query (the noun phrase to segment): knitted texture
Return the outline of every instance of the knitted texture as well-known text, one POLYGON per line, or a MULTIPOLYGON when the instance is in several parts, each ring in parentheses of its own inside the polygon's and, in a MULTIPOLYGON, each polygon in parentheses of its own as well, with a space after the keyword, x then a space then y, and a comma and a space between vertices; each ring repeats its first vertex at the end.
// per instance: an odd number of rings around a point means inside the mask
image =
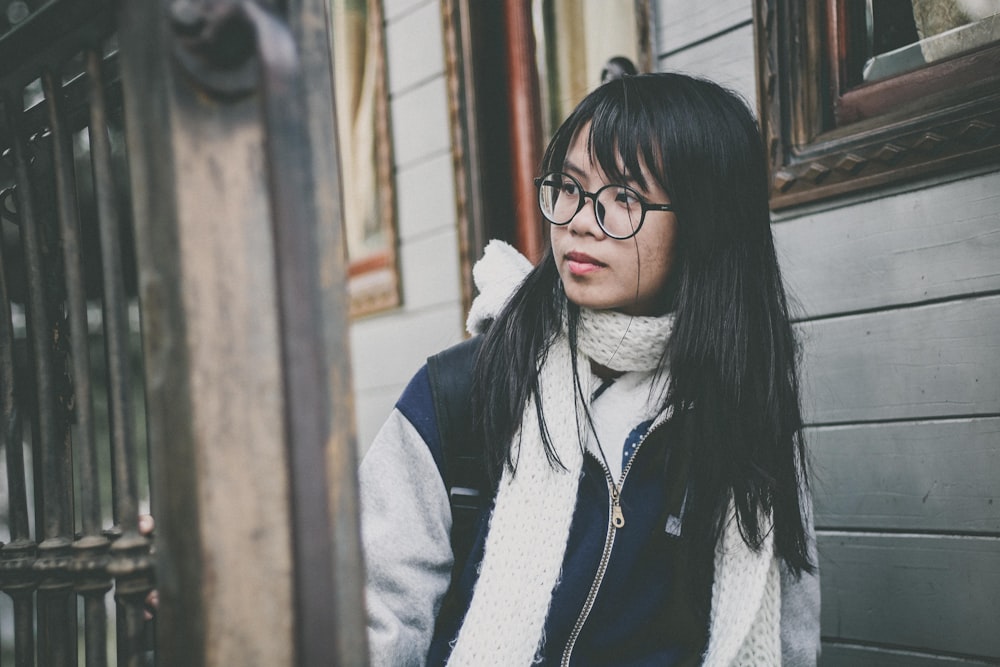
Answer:
MULTIPOLYGON (((491 517, 484 555, 471 603, 447 664, 458 667, 519 666, 534 663, 567 542, 583 460, 580 424, 578 398, 573 388, 571 351, 565 331, 553 342, 539 375, 541 402, 553 448, 563 467, 552 467, 545 454, 532 400, 525 406, 521 428, 512 446, 518 472, 504 471, 491 517)), ((767 531, 761 549, 752 551, 742 538, 731 503, 728 520, 716 549, 709 636, 703 667, 769 666, 781 664, 780 615, 781 584, 771 531, 767 531)), ((611 311, 593 311, 582 307, 578 331, 577 366, 584 370, 589 358, 616 371, 652 370, 657 366, 671 332, 672 318, 631 317, 611 311)), ((498 315, 532 266, 509 245, 493 240, 472 272, 480 292, 470 311, 466 326, 471 333, 481 333, 498 315)), ((579 373, 583 396, 591 396, 591 372, 579 373)))
POLYGON ((780 626, 781 602, 779 564, 777 559, 772 559, 767 575, 767 581, 761 601, 761 606, 749 631, 732 665, 740 667, 778 666, 782 664, 780 634, 777 630, 780 626))
POLYGON ((777 561, 774 555, 773 530, 767 532, 759 551, 752 550, 743 539, 739 531, 734 509, 731 504, 728 521, 716 549, 709 640, 702 667, 732 667, 745 665, 757 667, 767 667, 781 665, 780 626, 780 580, 777 561))
MULTIPOLYGON (((449 666, 530 665, 535 659, 568 539, 583 459, 579 396, 591 396, 592 374, 580 372, 582 395, 573 389, 572 352, 564 330, 549 347, 544 366, 539 369, 539 394, 552 446, 562 466, 553 466, 546 457, 533 398, 524 407, 521 428, 511 446, 517 474, 505 469, 499 486, 479 574, 471 602, 448 662, 449 666)), ((648 370, 656 367, 671 329, 663 318, 634 318, 617 313, 583 310, 578 338, 577 366, 586 369, 588 352, 600 356, 599 361, 620 370, 648 370)), ((471 310, 467 325, 470 331, 480 331, 484 321, 495 318, 531 267, 508 245, 493 241, 473 271, 480 294, 471 310)))
POLYGON ((578 348, 589 358, 601 365, 616 371, 642 371, 657 368, 672 330, 673 316, 653 317, 635 317, 608 310, 598 311, 582 308, 578 332, 578 348))

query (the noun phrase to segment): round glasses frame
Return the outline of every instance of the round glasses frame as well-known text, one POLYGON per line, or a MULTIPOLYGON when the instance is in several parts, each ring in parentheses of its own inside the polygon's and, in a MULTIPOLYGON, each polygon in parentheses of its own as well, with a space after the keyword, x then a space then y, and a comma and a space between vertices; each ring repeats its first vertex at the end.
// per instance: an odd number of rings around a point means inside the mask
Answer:
POLYGON ((538 192, 538 206, 544 218, 553 225, 562 226, 569 224, 584 207, 587 197, 593 201, 596 220, 603 233, 609 237, 619 240, 624 240, 634 236, 641 230, 647 211, 675 211, 675 207, 670 204, 649 203, 632 187, 623 185, 609 184, 603 186, 593 193, 585 190, 577 179, 570 175, 563 172, 550 172, 533 180, 538 192), (630 233, 623 235, 613 233, 606 228, 604 222, 604 214, 598 204, 598 199, 602 193, 611 188, 625 190, 633 194, 641 209, 639 221, 630 233), (542 185, 554 186, 566 180, 571 181, 579 191, 579 199, 576 210, 569 218, 564 221, 554 220, 544 212, 542 185))

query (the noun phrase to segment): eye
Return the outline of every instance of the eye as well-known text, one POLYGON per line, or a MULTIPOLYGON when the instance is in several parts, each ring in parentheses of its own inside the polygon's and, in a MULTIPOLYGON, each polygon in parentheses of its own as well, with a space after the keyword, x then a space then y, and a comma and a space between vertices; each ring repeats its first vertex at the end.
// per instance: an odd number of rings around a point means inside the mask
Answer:
POLYGON ((561 190, 566 194, 572 196, 577 196, 579 193, 579 189, 576 183, 568 179, 564 179, 561 185, 561 190))
POLYGON ((615 192, 615 202, 622 206, 630 208, 641 206, 641 199, 635 191, 627 187, 618 187, 615 192))

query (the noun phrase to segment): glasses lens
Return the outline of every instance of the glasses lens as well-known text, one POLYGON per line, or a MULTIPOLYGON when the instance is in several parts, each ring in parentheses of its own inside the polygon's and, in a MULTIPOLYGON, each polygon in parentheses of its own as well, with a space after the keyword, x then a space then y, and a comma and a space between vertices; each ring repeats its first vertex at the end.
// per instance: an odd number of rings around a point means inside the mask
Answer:
POLYGON ((581 188, 575 180, 564 174, 553 172, 542 177, 539 186, 539 206, 546 219, 555 224, 566 224, 571 220, 580 208, 581 188))
POLYGON ((642 201, 638 192, 627 186, 612 185, 602 188, 597 197, 597 208, 599 219, 604 230, 608 235, 617 238, 627 238, 635 234, 641 224, 643 212, 642 201))

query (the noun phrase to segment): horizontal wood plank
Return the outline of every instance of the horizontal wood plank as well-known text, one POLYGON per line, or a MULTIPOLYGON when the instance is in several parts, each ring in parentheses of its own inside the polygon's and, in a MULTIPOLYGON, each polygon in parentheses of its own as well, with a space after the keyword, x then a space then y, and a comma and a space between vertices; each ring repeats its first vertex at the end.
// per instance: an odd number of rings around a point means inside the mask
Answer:
POLYGON ((929 654, 867 646, 835 644, 824 643, 818 667, 980 667, 986 665, 997 665, 995 661, 929 654))
POLYGON ((461 289, 457 258, 459 254, 457 231, 453 228, 422 238, 409 241, 400 248, 401 277, 406 289, 406 302, 408 308, 419 309, 447 303, 459 303, 461 299, 461 289))
POLYGON ((807 429, 806 435, 813 466, 813 490, 817 526, 821 528, 920 531, 1000 533, 1000 418, 969 420, 877 424, 807 429))
POLYGON ((396 310, 353 321, 350 332, 350 340, 355 393, 359 393, 379 388, 404 386, 424 363, 426 357, 463 340, 464 318, 458 301, 418 310, 396 310))
POLYGON ((772 227, 784 276, 800 312, 796 314, 807 318, 945 298, 970 293, 1000 290, 1000 172, 781 221, 772 227))
POLYGON ((414 165, 418 161, 435 157, 450 150, 450 129, 448 123, 446 84, 443 75, 402 93, 391 97, 392 137, 397 170, 414 165))
POLYGON ((744 97, 752 110, 757 114, 754 65, 753 35, 752 26, 747 25, 708 41, 700 43, 659 60, 658 66, 661 71, 678 71, 705 77, 730 88, 744 97))
POLYGON ((1000 539, 984 537, 949 537, 819 532, 819 540, 822 598, 822 635, 832 640, 857 643, 875 643, 926 652, 934 652, 1000 658, 1000 635, 997 631, 997 620, 1000 616, 1000 539))
POLYGON ((441 12, 440 8, 436 2, 418 8, 386 25, 386 53, 389 89, 392 94, 407 90, 415 85, 436 75, 443 75, 445 62, 441 12))
POLYGON ((415 8, 425 4, 438 5, 437 0, 383 0, 384 12, 386 18, 386 22, 390 23, 406 13, 414 10, 415 8))
POLYGON ((731 29, 735 26, 752 19, 752 4, 750 0, 717 0, 713 2, 699 4, 695 11, 688 0, 659 0, 656 5, 657 41, 658 50, 662 53, 671 52, 731 29))
POLYGON ((399 169, 396 173, 398 231, 399 243, 404 244, 415 239, 447 230, 454 232, 457 228, 455 207, 441 203, 455 201, 455 186, 450 153, 442 152, 436 156, 407 168, 399 169))
POLYGON ((1000 414, 1000 297, 993 296, 809 322, 797 325, 803 341, 803 400, 807 423, 814 424, 1000 414))
POLYGON ((404 390, 406 385, 401 383, 397 385, 391 385, 368 390, 355 392, 357 443, 359 458, 365 453, 373 441, 378 431, 385 422, 398 399, 404 390))

